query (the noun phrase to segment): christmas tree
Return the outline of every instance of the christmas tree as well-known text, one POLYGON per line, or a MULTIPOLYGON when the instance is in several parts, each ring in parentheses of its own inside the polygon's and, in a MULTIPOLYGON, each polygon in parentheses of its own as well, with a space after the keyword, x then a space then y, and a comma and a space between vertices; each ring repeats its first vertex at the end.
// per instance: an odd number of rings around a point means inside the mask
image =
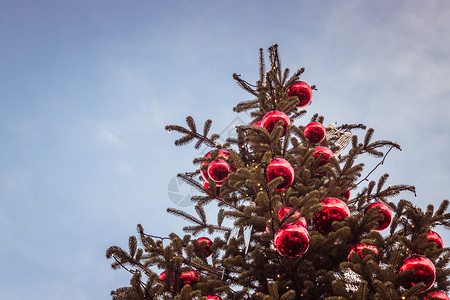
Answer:
POLYGON ((372 141, 374 130, 361 124, 323 125, 324 118, 316 113, 309 122, 298 121, 306 112, 305 107, 310 103, 315 86, 300 81, 303 67, 290 76, 289 69, 282 69, 276 44, 269 48, 269 68, 266 72, 263 50, 260 48, 260 78, 254 85, 233 74, 238 84, 253 96, 254 100, 241 102, 234 107, 235 113, 248 112, 254 120, 248 125, 236 126, 236 136, 221 144, 217 134, 208 134, 213 121, 207 119, 202 130, 198 129, 192 117, 186 117, 187 127, 171 125, 165 129, 183 134, 174 144, 179 146, 194 142, 196 150, 205 145, 211 148, 206 155, 194 159, 195 171, 177 175, 201 193, 192 197, 198 217, 178 209, 169 208, 168 212, 192 223, 182 229, 189 235, 181 237, 173 233, 164 238, 145 233, 142 226, 138 224, 138 236, 130 236, 128 251, 112 245, 105 254, 113 259, 112 268, 123 268, 132 274, 130 285, 111 292, 113 299, 393 299, 449 299, 446 293, 450 290, 449 249, 443 247, 443 240, 433 229, 439 226, 450 227, 450 213, 446 212, 449 202, 445 199, 436 210, 431 204, 422 210, 406 199, 395 200, 391 198, 402 194, 415 196, 415 187, 408 185, 387 185, 388 173, 375 180, 371 177, 391 151, 401 150, 399 144, 386 140, 372 141), (377 157, 380 161, 372 170, 366 170, 360 160, 366 155, 377 157), (217 205, 216 222, 209 223, 204 209, 208 205, 217 205), (225 226, 227 220, 233 226, 225 226))

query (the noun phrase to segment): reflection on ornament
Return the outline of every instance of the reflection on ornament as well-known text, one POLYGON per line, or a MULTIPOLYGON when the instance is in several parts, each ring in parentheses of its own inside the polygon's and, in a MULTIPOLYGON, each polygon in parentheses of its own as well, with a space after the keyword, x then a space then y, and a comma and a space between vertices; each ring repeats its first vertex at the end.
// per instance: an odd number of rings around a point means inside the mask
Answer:
POLYGON ((443 248, 443 241, 439 234, 435 232, 430 230, 427 235, 427 241, 430 242, 434 242, 436 243, 436 247, 439 249, 443 248))
POLYGON ((349 200, 351 196, 351 192, 350 188, 348 188, 345 190, 347 191, 342 194, 341 195, 342 198, 346 200, 349 200))
MULTIPOLYGON (((217 182, 216 183, 216 192, 215 196, 218 200, 219 199, 221 198, 220 193, 220 189, 221 183, 217 182)), ((211 190, 209 188, 209 183, 208 181, 204 181, 203 183, 203 187, 207 190, 211 190)))
POLYGON ((340 221, 344 220, 348 216, 350 216, 350 211, 346 204, 342 200, 332 197, 328 197, 321 200, 322 209, 315 214, 313 220, 313 224, 315 229, 321 234, 326 235, 332 231, 333 231, 332 223, 335 221, 340 221))
POLYGON ((431 288, 436 278, 436 270, 434 265, 429 259, 424 256, 420 255, 413 255, 405 259, 399 270, 399 275, 409 269, 414 269, 414 271, 410 278, 409 277, 410 281, 403 285, 404 288, 408 289, 417 284, 421 282, 425 282, 425 291, 431 288))
MULTIPOLYGON (((306 218, 302 217, 299 211, 297 211, 289 217, 286 221, 287 221, 291 218, 297 220, 293 223, 297 223, 305 227, 307 227, 307 223, 306 218)), ((283 207, 278 210, 278 214, 279 220, 281 220, 285 214, 289 212, 291 209, 291 207, 283 207)))
POLYGON ((283 136, 284 136, 286 129, 290 124, 290 120, 289 118, 284 112, 280 111, 272 111, 270 112, 269 112, 263 117, 261 125, 270 133, 272 132, 276 124, 281 120, 283 123, 283 136))
POLYGON ((276 234, 275 233, 274 242, 275 246, 279 253, 285 256, 290 258, 294 258, 299 256, 305 253, 308 249, 310 242, 310 237, 308 232, 306 228, 297 223, 289 223, 280 227, 276 234))
POLYGON ((187 284, 192 285, 198 282, 198 273, 194 270, 189 270, 191 271, 187 271, 181 272, 180 278, 182 279, 183 284, 187 284))
POLYGON ((434 298, 441 300, 450 300, 450 297, 444 292, 440 290, 436 290, 436 291, 429 292, 424 299, 428 300, 432 300, 434 298))
MULTIPOLYGON (((221 150, 213 150, 207 153, 204 157, 205 158, 210 158, 215 151, 217 153, 216 158, 222 158, 226 160, 229 156, 229 152, 225 150, 219 149, 221 150)), ((208 181, 209 178, 207 172, 207 167, 209 164, 209 162, 207 161, 203 161, 200 166, 201 174, 204 180, 207 181, 208 181)))
POLYGON ((230 172, 230 167, 226 161, 221 159, 216 159, 209 164, 207 171, 208 175, 213 181, 218 182, 223 182, 226 178, 230 172))
POLYGON ((310 87, 307 83, 301 81, 297 81, 299 82, 296 82, 291 86, 286 89, 286 93, 287 92, 289 97, 292 97, 296 96, 298 97, 300 101, 297 107, 301 108, 307 105, 311 102, 312 95, 312 91, 310 87))
POLYGON ((334 156, 334 154, 329 148, 321 146, 316 146, 313 154, 316 159, 319 158, 322 154, 322 157, 320 161, 319 166, 323 165, 329 162, 329 158, 334 156))
POLYGON ((365 213, 367 213, 370 209, 375 207, 379 207, 379 212, 378 210, 377 214, 381 214, 383 217, 378 221, 378 225, 374 229, 374 230, 379 231, 386 229, 391 224, 392 218, 392 212, 387 205, 381 202, 374 202, 376 203, 372 203, 365 209, 365 213))
POLYGON ((286 160, 281 158, 274 158, 270 163, 267 168, 267 181, 269 182, 274 179, 278 177, 282 177, 283 181, 273 190, 277 191, 281 191, 287 188, 293 183, 294 179, 294 170, 290 163, 286 160))
POLYGON ((205 244, 202 248, 202 250, 205 254, 206 257, 208 257, 212 255, 212 252, 210 247, 213 243, 212 242, 209 238, 205 237, 201 237, 197 239, 197 241, 201 246, 204 241, 205 243, 205 244))
POLYGON ((372 254, 373 255, 377 255, 379 254, 378 250, 375 246, 371 245, 363 245, 359 243, 358 243, 351 248, 349 252, 348 259, 349 262, 354 262, 351 260, 351 256, 352 252, 356 252, 359 256, 362 259, 366 257, 366 253, 365 255, 363 252, 372 254), (370 250, 370 251, 369 251, 363 249, 367 249, 370 250), (373 253, 371 253, 369 252, 371 251, 373 253))
POLYGON ((164 272, 163 272, 159 275, 159 279, 163 281, 164 281, 166 277, 166 273, 164 272))
POLYGON ((317 122, 313 122, 311 123, 310 123, 305 127, 304 132, 305 137, 309 142, 314 143, 319 143, 324 140, 326 132, 325 128, 321 123, 317 122))

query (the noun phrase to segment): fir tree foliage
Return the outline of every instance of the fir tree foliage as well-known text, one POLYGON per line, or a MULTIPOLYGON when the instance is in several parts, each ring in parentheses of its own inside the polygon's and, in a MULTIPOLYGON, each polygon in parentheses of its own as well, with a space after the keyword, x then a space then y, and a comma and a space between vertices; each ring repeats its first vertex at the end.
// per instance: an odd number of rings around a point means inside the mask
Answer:
MULTIPOLYGON (((167 238, 145 234, 143 227, 138 224, 138 235, 130 237, 128 251, 116 246, 109 247, 105 255, 114 260, 111 267, 125 269, 132 274, 130 285, 111 292, 112 299, 206 299, 206 295, 216 295, 224 299, 330 299, 424 299, 423 282, 408 289, 401 287, 411 279, 411 270, 400 274, 398 270, 404 259, 415 252, 429 257, 436 267, 436 281, 430 291, 438 289, 448 293, 450 289, 449 248, 438 248, 434 242, 427 242, 427 232, 437 226, 450 227, 450 215, 447 211, 449 202, 445 199, 437 210, 430 204, 424 211, 405 199, 391 200, 403 192, 409 192, 409 196, 415 196, 415 187, 408 185, 388 185, 388 173, 376 180, 372 179, 374 171, 383 164, 390 151, 401 150, 399 144, 386 140, 373 141, 374 130, 361 124, 328 125, 326 138, 319 144, 331 149, 336 155, 323 165, 313 156, 315 144, 309 143, 304 134, 305 122, 296 121, 307 112, 298 108, 299 98, 287 96, 286 88, 298 81, 305 69, 298 69, 291 77, 289 69, 282 69, 276 44, 269 48, 269 63, 267 72, 262 48, 260 51, 260 73, 256 84, 250 84, 239 75, 232 74, 239 86, 254 96, 253 100, 239 102, 234 108, 235 113, 248 112, 253 119, 249 125, 236 126, 236 138, 228 138, 224 144, 218 143, 219 134, 209 134, 212 120, 205 121, 202 131, 198 129, 192 117, 186 117, 187 127, 172 125, 166 126, 167 130, 183 134, 174 144, 179 146, 194 142, 196 150, 205 145, 213 150, 210 157, 200 157, 193 159, 197 170, 177 175, 200 192, 191 199, 195 204, 196 216, 175 208, 167 209, 170 214, 181 217, 191 224, 183 228, 188 235, 180 237, 172 232, 167 238), (308 251, 295 259, 284 257, 275 250, 272 241, 276 232, 282 225, 296 220, 296 212, 308 220, 310 243, 308 251), (321 208, 320 199, 334 197, 344 200, 352 214, 343 221, 331 224, 334 230, 325 236, 316 231, 310 221, 321 208), (235 169, 219 187, 214 181, 208 180, 208 188, 204 187, 200 173, 202 162, 217 159, 219 149, 226 150, 235 169), (294 184, 282 191, 275 190, 283 178, 276 178, 268 183, 266 178, 267 166, 273 158, 285 158, 292 166, 295 173, 294 184), (251 126, 273 110, 281 111, 289 116, 291 123, 283 134, 282 121, 270 132, 260 126, 251 126), (376 207, 366 211, 367 206, 374 201, 385 203, 393 212, 393 219, 389 229, 382 233, 373 230, 381 217, 376 207), (216 236, 211 247, 212 257, 207 258, 196 238, 199 234, 216 236), (183 284, 180 273, 195 269, 199 275, 198 284, 183 284), (349 249, 357 243, 376 246, 378 253, 364 248, 362 257, 349 249), (361 160, 367 155, 378 158, 380 163, 367 172, 361 160), (218 213, 214 221, 209 221, 204 209, 206 205, 217 205, 218 213), (234 235, 234 229, 250 229, 251 239, 247 252, 243 234, 234 235), (281 207, 292 207, 288 214, 279 219, 277 212, 281 207), (348 189, 357 194, 347 200, 341 197, 348 189), (340 142, 345 135, 350 141, 348 149, 340 142), (232 228, 223 225, 225 219, 233 223, 232 228), (165 271, 165 278, 158 275, 165 271)), ((324 117, 315 113, 310 122, 324 122, 324 117)))

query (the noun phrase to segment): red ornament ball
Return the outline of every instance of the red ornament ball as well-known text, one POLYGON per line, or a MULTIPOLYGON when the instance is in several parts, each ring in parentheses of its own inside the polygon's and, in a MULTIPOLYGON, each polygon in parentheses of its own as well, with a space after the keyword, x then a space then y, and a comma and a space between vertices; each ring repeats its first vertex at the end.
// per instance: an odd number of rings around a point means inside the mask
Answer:
POLYGON ((159 279, 163 281, 164 281, 166 277, 166 273, 164 272, 163 272, 159 275, 159 279))
POLYGON ((294 170, 290 163, 286 160, 281 158, 274 158, 269 164, 267 168, 267 181, 269 182, 274 179, 281 176, 284 180, 275 188, 275 191, 281 191, 285 189, 293 183, 294 179, 294 170))
MULTIPOLYGON (((204 157, 205 158, 209 158, 211 157, 213 152, 216 151, 218 151, 216 157, 219 158, 227 159, 229 155, 229 152, 225 150, 220 149, 220 150, 213 150, 207 153, 204 157)), ((206 181, 208 181, 209 178, 207 172, 207 167, 209 164, 209 162, 207 161, 203 161, 200 168, 202 177, 206 181)))
POLYGON ((425 291, 431 288, 431 287, 435 281, 436 277, 436 270, 434 265, 429 259, 424 256, 420 255, 413 255, 405 259, 399 270, 399 275, 409 269, 414 269, 413 275, 411 276, 410 281, 406 284, 402 286, 407 289, 408 289, 417 284, 421 282, 425 282, 425 291))
MULTIPOLYGON (((351 254, 352 252, 356 252, 362 260, 365 256, 366 258, 366 254, 363 253, 363 249, 367 249, 371 251, 376 255, 380 254, 379 253, 378 250, 375 246, 371 245, 363 245, 359 243, 355 245, 351 248, 351 249, 348 256, 348 261, 351 262, 352 262, 351 258, 351 254)), ((364 252, 366 252, 365 250, 364 252)))
POLYGON ((224 160, 220 159, 216 159, 209 164, 207 171, 208 176, 214 181, 217 182, 223 182, 226 178, 230 172, 230 167, 228 163, 224 160))
POLYGON ((430 242, 435 242, 437 244, 437 248, 439 249, 443 248, 443 241, 439 234, 433 231, 429 231, 427 237, 427 241, 430 242))
POLYGON ((334 154, 329 148, 321 146, 316 146, 313 154, 316 159, 320 157, 323 153, 323 155, 319 164, 319 166, 323 165, 327 163, 328 163, 330 157, 334 157, 334 154))
POLYGON ((197 239, 197 241, 201 246, 202 242, 203 242, 207 243, 203 246, 202 250, 205 254, 206 257, 208 257, 212 255, 212 252, 210 247, 213 243, 209 238, 205 237, 201 237, 197 239))
POLYGON ((287 92, 289 97, 297 96, 299 98, 300 102, 297 106, 298 108, 303 107, 307 105, 311 102, 312 95, 312 91, 310 87, 307 83, 299 81, 286 89, 286 93, 287 92))
POLYGON ((280 120, 283 122, 283 126, 284 130, 283 131, 283 136, 285 132, 288 125, 289 127, 290 123, 290 119, 289 118, 284 112, 280 111, 271 111, 266 114, 263 118, 261 122, 262 127, 266 129, 269 133, 271 133, 275 126, 280 120))
POLYGON ((307 229, 303 226, 297 223, 289 223, 280 227, 276 234, 275 233, 274 242, 275 246, 279 253, 285 256, 290 258, 294 258, 299 256, 303 254, 308 250, 310 242, 310 237, 307 229))
POLYGON ((341 221, 350 215, 350 211, 346 204, 342 200, 332 197, 328 197, 321 200, 322 209, 315 214, 313 218, 313 224, 315 229, 321 234, 326 235, 332 231, 333 231, 332 223, 335 221, 341 221))
POLYGON ((374 202, 376 203, 372 203, 366 208, 365 213, 369 210, 374 207, 379 207, 379 212, 376 214, 380 214, 384 217, 378 221, 378 226, 373 230, 380 231, 386 229, 391 224, 392 218, 392 212, 387 205, 381 202, 374 202))
MULTIPOLYGON (((301 225, 302 226, 307 227, 307 223, 306 218, 302 217, 301 216, 300 212, 296 211, 295 213, 290 216, 290 218, 296 219, 295 223, 297 223, 301 225)), ((278 210, 278 214, 279 220, 281 220, 285 214, 289 212, 291 209, 291 207, 283 207, 278 210)))
POLYGON ((342 198, 346 200, 349 200, 351 196, 351 192, 350 188, 348 188, 345 190, 347 191, 342 194, 341 195, 342 198))
MULTIPOLYGON (((175 279, 176 278, 172 277, 169 283, 168 283, 170 287, 171 291, 172 290, 175 283, 175 279)), ((159 276, 159 279, 163 281, 167 280, 166 279, 166 272, 162 272, 159 276)))
POLYGON ((223 300, 219 297, 214 295, 208 295, 207 298, 207 300, 223 300))
POLYGON ((187 271, 181 272, 180 278, 182 279, 183 285, 186 284, 192 285, 198 282, 198 273, 194 270, 189 270, 191 271, 187 271))
POLYGON ((432 300, 434 298, 441 300, 450 300, 450 297, 444 292, 440 290, 436 290, 438 291, 434 291, 427 293, 426 297, 424 299, 428 300, 432 300))
POLYGON ((254 127, 261 127, 262 125, 262 121, 258 121, 254 123, 251 125, 254 127))
POLYGON ((317 122, 313 122, 311 123, 310 123, 305 127, 304 132, 305 137, 309 142, 314 143, 320 143, 325 137, 326 132, 325 128, 321 123, 317 122))
MULTIPOLYGON (((216 192, 215 196, 218 200, 219 199, 221 198, 220 193, 220 189, 221 183, 217 182, 216 183, 216 192)), ((204 181, 203 183, 203 187, 207 190, 211 190, 209 188, 209 183, 208 181, 204 181)))

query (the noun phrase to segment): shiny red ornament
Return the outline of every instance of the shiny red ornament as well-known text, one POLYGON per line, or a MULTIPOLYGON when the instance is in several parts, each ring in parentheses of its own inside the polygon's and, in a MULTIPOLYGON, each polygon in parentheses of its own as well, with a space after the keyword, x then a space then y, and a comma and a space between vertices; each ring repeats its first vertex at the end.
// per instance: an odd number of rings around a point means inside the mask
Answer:
POLYGON ((345 190, 347 191, 342 194, 341 195, 342 198, 346 200, 349 200, 351 196, 351 192, 350 188, 348 188, 345 190))
POLYGON ((205 254, 206 257, 208 257, 212 255, 212 252, 210 247, 213 243, 209 238, 205 237, 201 237, 197 239, 197 241, 201 246, 202 242, 204 242, 206 243, 202 249, 202 250, 205 254))
POLYGON ((180 278, 182 279, 183 285, 186 284, 192 285, 198 282, 198 273, 194 270, 189 270, 191 271, 187 271, 181 272, 180 278))
POLYGON ((436 291, 429 292, 424 299, 429 300, 435 299, 444 300, 450 300, 450 297, 444 292, 440 290, 436 290, 436 291))
POLYGON ((305 127, 304 132, 305 137, 309 142, 314 143, 319 143, 324 140, 326 133, 325 127, 320 123, 318 122, 313 122, 311 123, 310 123, 305 127))
POLYGON ((383 218, 378 221, 378 226, 373 230, 379 231, 383 230, 390 226, 392 219, 392 212, 387 205, 381 202, 374 202, 376 203, 372 203, 366 208, 365 213, 369 210, 374 207, 379 207, 379 209, 378 214, 382 214, 383 218))
MULTIPOLYGON (((296 211, 295 213, 290 216, 290 218, 297 219, 294 223, 297 223, 305 227, 307 227, 307 223, 306 218, 302 217, 301 216, 300 212, 296 211)), ((291 207, 283 207, 278 210, 278 214, 279 220, 281 220, 285 214, 289 212, 291 209, 291 207)))
POLYGON ((433 231, 429 231, 427 237, 427 241, 430 242, 434 242, 438 245, 435 246, 439 249, 443 248, 443 241, 439 234, 433 231))
MULTIPOLYGON (((378 250, 375 246, 371 245, 363 245, 359 243, 355 245, 354 245, 351 249, 348 256, 348 261, 351 262, 352 262, 351 258, 351 254, 352 252, 356 252, 362 260, 365 256, 366 258, 366 254, 363 253, 363 249, 367 249, 373 252, 373 254, 377 255, 379 254, 378 250)), ((366 252, 365 250, 364 252, 366 252)))
POLYGON ((223 300, 219 297, 214 295, 208 295, 207 298, 207 300, 223 300))
POLYGON ((334 157, 334 154, 329 148, 321 146, 316 146, 313 154, 316 159, 320 157, 323 153, 323 155, 319 164, 319 166, 323 165, 329 162, 329 158, 332 157, 334 157))
POLYGON ((275 188, 275 191, 281 191, 287 188, 293 183, 294 179, 294 170, 290 163, 286 160, 281 158, 274 158, 269 164, 267 168, 267 181, 269 182, 274 179, 281 176, 284 180, 275 188))
POLYGON ((284 127, 283 136, 285 133, 286 129, 290 124, 290 120, 289 118, 284 112, 280 111, 271 111, 266 114, 263 118, 261 122, 262 127, 266 129, 269 133, 271 133, 277 123, 281 120, 283 123, 283 129, 284 127))
MULTIPOLYGON (((216 192, 215 196, 218 200, 219 199, 221 198, 220 193, 220 189, 221 183, 217 182, 216 183, 216 192)), ((209 190, 209 183, 208 181, 204 181, 203 183, 203 187, 207 190, 209 190)))
POLYGON ((164 281, 166 277, 166 273, 164 272, 163 272, 159 275, 159 279, 163 281, 164 281))
POLYGON ((258 121, 254 123, 251 125, 254 127, 261 127, 262 125, 262 121, 258 121))
POLYGON ((424 256, 420 255, 412 255, 404 260, 403 264, 400 266, 399 273, 400 274, 411 268, 415 270, 411 276, 410 281, 406 284, 402 286, 407 289, 408 289, 417 284, 421 282, 425 282, 425 291, 431 288, 431 287, 435 281, 436 277, 436 270, 434 265, 429 259, 424 256))
POLYGON ((214 181, 217 182, 223 182, 226 178, 230 172, 230 167, 228 163, 224 160, 220 159, 216 159, 209 164, 207 171, 208 176, 214 181))
MULTIPOLYGON (((166 279, 166 272, 162 272, 159 276, 159 279, 163 281, 167 280, 166 279)), ((175 279, 172 277, 169 283, 170 289, 172 290, 175 283, 175 279)))
POLYGON ((300 102, 297 106, 298 107, 303 107, 307 105, 311 102, 312 94, 312 90, 308 84, 304 82, 300 81, 298 81, 291 86, 286 89, 286 93, 287 92, 289 97, 297 96, 299 98, 300 102))
POLYGON ((332 223, 335 221, 340 221, 344 220, 348 216, 350 216, 350 211, 346 204, 341 200, 336 198, 328 197, 321 200, 322 209, 315 214, 313 218, 313 224, 315 229, 321 234, 326 235, 332 231, 333 231, 332 223))
POLYGON ((275 246, 279 253, 285 256, 290 258, 294 258, 299 256, 303 254, 308 250, 310 243, 310 237, 308 232, 306 228, 298 223, 289 223, 280 227, 276 233, 274 238, 274 242, 275 246))
MULTIPOLYGON (((206 189, 209 189, 209 183, 208 181, 204 181, 203 183, 203 187, 206 189)), ((222 183, 218 182, 216 182, 216 187, 219 188, 218 191, 219 189, 220 191, 220 187, 222 183)))
POLYGON ((408 289, 417 284, 421 282, 425 283, 425 291, 429 290, 433 284, 436 279, 436 269, 433 264, 429 259, 424 256, 420 255, 413 255, 406 258, 403 262, 404 263, 400 266, 399 275, 409 269, 414 269, 414 273, 412 274, 409 282, 402 287, 408 289))
MULTIPOLYGON (((200 168, 202 177, 206 181, 208 181, 209 178, 207 172, 207 166, 208 166, 210 162, 206 161, 203 161, 200 168)), ((216 158, 222 158, 226 160, 228 158, 229 154, 229 152, 225 150, 219 149, 217 154, 216 158)), ((213 152, 218 150, 212 150, 205 155, 204 158, 209 158, 211 157, 213 152)))

